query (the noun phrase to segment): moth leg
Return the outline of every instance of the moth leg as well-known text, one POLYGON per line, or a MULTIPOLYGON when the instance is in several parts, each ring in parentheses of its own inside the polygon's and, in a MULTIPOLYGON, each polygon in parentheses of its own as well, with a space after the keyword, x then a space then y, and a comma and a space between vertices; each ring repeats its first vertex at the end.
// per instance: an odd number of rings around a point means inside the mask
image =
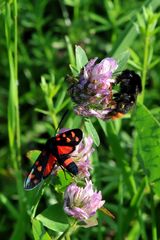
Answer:
POLYGON ((59 165, 63 171, 64 175, 66 180, 68 180, 66 175, 66 171, 64 167, 61 165, 59 165))

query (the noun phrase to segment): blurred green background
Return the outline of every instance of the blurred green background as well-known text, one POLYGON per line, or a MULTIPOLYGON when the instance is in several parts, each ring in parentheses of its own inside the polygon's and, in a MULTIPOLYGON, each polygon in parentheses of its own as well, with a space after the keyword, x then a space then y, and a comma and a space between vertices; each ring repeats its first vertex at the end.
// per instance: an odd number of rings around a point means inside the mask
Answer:
MULTIPOLYGON (((100 58, 118 56, 128 49, 130 56, 127 67, 133 69, 141 75, 145 89, 143 97, 140 97, 139 102, 144 103, 148 110, 142 106, 133 110, 132 115, 112 123, 99 122, 93 119, 93 123, 99 135, 101 143, 99 147, 95 147, 93 158, 93 180, 97 188, 101 190, 108 207, 116 217, 115 221, 99 213, 99 225, 89 229, 80 229, 71 239, 125 240, 148 239, 160 239, 160 227, 159 223, 160 207, 159 169, 160 161, 157 148, 159 135, 160 104, 160 79, 159 75, 160 63, 160 30, 159 26, 160 4, 159 0, 146 1, 94 0, 40 0, 6 1, 0 0, 0 27, 1 31, 0 44, 1 53, 0 76, 1 81, 0 92, 0 126, 1 131, 0 138, 1 145, 0 154, 0 239, 33 239, 32 230, 29 216, 30 200, 31 194, 23 192, 23 179, 32 163, 26 158, 26 152, 32 149, 39 149, 48 137, 53 135, 56 127, 66 109, 71 110, 64 127, 83 127, 83 119, 73 114, 73 105, 67 93, 68 85, 65 75, 70 74, 69 64, 75 65, 74 52, 75 45, 80 45, 86 52, 89 59, 96 56, 100 58), (148 174, 148 169, 152 168, 145 160, 148 155, 151 160, 156 150, 156 166, 157 170, 156 174, 152 172, 148 174), (141 141, 141 132, 142 126, 146 126, 144 133, 152 127, 151 131, 148 131, 149 137, 141 141), (155 146, 146 151, 144 142, 154 142, 155 146), (134 119, 140 116, 144 115, 144 122, 138 122, 134 119), (152 187, 152 180, 157 182, 156 188, 152 187)), ((43 197, 38 211, 43 210, 53 198, 51 191, 47 190, 43 197)))

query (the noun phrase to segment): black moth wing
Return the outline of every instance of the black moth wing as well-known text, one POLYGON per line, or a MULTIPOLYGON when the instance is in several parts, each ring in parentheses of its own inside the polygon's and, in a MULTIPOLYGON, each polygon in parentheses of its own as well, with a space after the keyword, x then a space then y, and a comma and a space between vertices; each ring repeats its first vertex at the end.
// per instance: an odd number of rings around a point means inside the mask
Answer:
POLYGON ((24 189, 26 190, 30 190, 34 188, 41 182, 44 177, 43 178, 44 172, 45 171, 50 155, 49 151, 43 150, 40 154, 35 162, 32 167, 31 170, 26 178, 24 182, 24 189))
POLYGON ((75 148, 81 141, 83 137, 83 132, 79 129, 71 129, 73 130, 68 130, 62 133, 58 134, 54 137, 50 138, 47 142, 47 149, 54 155, 58 157, 59 158, 61 158, 61 156, 70 154, 71 153, 75 150, 75 148), (54 150, 53 147, 53 146, 55 146, 54 150))

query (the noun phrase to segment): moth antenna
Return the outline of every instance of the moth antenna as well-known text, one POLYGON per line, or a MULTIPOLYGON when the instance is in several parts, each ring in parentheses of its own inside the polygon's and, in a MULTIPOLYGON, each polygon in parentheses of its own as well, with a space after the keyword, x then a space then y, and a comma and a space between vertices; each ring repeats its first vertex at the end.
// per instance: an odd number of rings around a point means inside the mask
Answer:
POLYGON ((55 134, 56 134, 62 123, 65 117, 69 111, 68 108, 64 113, 61 119, 55 132, 55 134))

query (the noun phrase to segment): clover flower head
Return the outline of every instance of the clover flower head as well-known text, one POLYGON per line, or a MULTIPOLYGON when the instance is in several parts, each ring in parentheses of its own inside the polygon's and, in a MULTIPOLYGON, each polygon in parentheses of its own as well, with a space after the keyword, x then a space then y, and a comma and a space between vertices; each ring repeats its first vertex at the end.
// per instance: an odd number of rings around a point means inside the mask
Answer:
POLYGON ((92 146, 93 145, 93 141, 91 137, 89 135, 88 137, 84 137, 83 141, 81 141, 79 145, 78 145, 76 149, 71 155, 72 158, 72 155, 75 162, 78 167, 78 168, 79 174, 78 172, 78 177, 83 178, 89 178, 90 174, 89 170, 92 168, 91 165, 90 160, 89 158, 92 153, 94 150, 92 146))
MULTIPOLYGON (((93 141, 91 137, 89 135, 88 137, 84 137, 82 141, 77 145, 75 150, 70 154, 69 153, 69 157, 71 157, 76 164, 78 168, 78 177, 81 178, 89 178, 90 176, 90 172, 89 172, 92 167, 91 168, 91 163, 89 158, 92 153, 94 150, 93 146, 93 141)), ((70 129, 65 128, 61 128, 58 133, 63 133, 69 130, 70 129)), ((58 166, 54 168, 54 170, 53 174, 56 174, 58 170, 62 169, 58 166)))
POLYGON ((79 81, 75 83, 70 87, 69 92, 72 99, 76 104, 75 109, 74 109, 77 114, 85 116, 95 116, 104 120, 107 113, 110 112, 113 104, 112 97, 112 86, 116 80, 113 77, 113 73, 117 70, 118 65, 115 59, 111 58, 107 58, 103 59, 100 63, 97 63, 98 58, 94 58, 89 61, 83 69, 82 69, 78 78, 79 81))
POLYGON ((102 196, 100 191, 98 192, 93 190, 93 185, 91 181, 86 180, 86 185, 84 188, 78 186, 74 183, 68 186, 68 187, 65 192, 64 197, 64 211, 69 215, 81 221, 85 221, 95 215, 96 211, 104 205, 105 201, 103 199, 102 201, 102 196))

